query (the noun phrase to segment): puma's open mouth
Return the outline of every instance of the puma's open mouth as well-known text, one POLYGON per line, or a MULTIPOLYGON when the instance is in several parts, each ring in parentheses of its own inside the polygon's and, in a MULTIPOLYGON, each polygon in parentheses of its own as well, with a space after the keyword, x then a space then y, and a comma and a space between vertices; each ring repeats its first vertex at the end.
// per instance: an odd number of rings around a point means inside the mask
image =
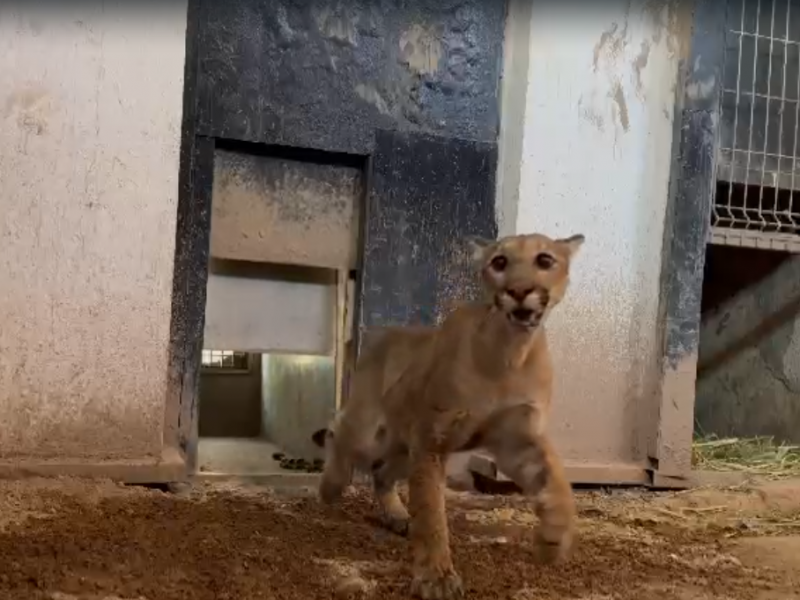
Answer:
POLYGON ((518 308, 506 314, 509 320, 514 325, 530 329, 537 327, 541 319, 541 315, 535 313, 532 309, 522 308, 518 308))

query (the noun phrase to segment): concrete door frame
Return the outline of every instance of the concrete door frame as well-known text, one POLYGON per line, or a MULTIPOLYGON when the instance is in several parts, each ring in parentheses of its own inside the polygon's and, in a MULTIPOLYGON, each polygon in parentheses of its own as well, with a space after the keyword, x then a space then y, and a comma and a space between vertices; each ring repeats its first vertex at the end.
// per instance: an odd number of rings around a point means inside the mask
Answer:
POLYGON ((656 487, 684 487, 691 472, 691 446, 694 418, 694 405, 700 326, 700 311, 706 246, 710 236, 710 210, 715 187, 725 27, 724 11, 712 0, 694 0, 690 46, 681 59, 674 123, 673 154, 662 258, 660 307, 661 377, 657 406, 657 433, 648 449, 652 485, 656 487))

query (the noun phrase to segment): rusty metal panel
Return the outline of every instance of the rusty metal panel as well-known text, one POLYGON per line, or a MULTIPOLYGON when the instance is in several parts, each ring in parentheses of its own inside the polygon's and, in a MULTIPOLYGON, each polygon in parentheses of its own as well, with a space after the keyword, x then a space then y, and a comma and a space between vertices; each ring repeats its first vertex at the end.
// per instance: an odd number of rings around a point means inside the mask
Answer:
POLYGON ((217 150, 215 156, 211 232, 211 255, 216 258, 346 269, 354 268, 356 263, 359 207, 363 193, 361 169, 352 167, 312 163, 280 158, 217 150))

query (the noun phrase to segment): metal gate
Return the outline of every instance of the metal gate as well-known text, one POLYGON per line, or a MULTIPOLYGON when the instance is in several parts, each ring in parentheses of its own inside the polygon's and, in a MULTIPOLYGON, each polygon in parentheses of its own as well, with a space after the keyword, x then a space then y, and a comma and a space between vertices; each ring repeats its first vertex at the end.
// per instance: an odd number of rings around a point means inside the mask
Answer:
POLYGON ((800 124, 800 2, 796 0, 729 0, 725 16, 725 52, 723 61, 716 193, 712 203, 711 242, 717 244, 800 252, 800 172, 798 128, 800 124))

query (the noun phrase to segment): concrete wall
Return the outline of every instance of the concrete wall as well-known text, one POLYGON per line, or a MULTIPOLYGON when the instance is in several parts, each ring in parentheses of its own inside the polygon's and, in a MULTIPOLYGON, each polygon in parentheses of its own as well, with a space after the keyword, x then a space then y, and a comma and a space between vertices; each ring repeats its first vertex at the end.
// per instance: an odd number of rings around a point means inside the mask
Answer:
POLYGON ((0 6, 0 245, 0 459, 143 459, 160 456, 164 429, 182 103, 187 3, 179 1, 137 11, 130 2, 64 3, 63 10, 48 2, 26 10, 19 2, 0 6))
POLYGON ((250 368, 247 373, 236 373, 217 372, 211 369, 201 371, 199 389, 199 436, 204 437, 258 437, 261 433, 261 419, 262 411, 261 392, 262 382, 260 354, 249 354, 250 368))
MULTIPOLYGON (((515 60, 510 69, 527 68, 527 90, 504 84, 504 106, 524 96, 522 127, 505 125, 503 177, 497 199, 502 233, 541 231, 557 237, 583 232, 587 240, 575 264, 571 292, 553 318, 549 331, 557 372, 553 429, 557 444, 567 459, 606 465, 642 465, 646 457, 646 436, 656 434, 653 424, 659 378, 658 317, 661 255, 671 162, 673 123, 680 48, 690 33, 681 29, 677 3, 613 0, 583 5, 579 11, 572 2, 534 1, 530 21, 528 61, 515 60), (521 134, 518 188, 514 188, 513 144, 506 138, 521 134)), ((520 120, 513 111, 503 119, 520 120)))
POLYGON ((794 255, 763 280, 746 289, 704 316, 701 329, 696 407, 696 420, 699 431, 724 436, 744 436, 767 435, 795 443, 800 442, 800 257, 794 255))

